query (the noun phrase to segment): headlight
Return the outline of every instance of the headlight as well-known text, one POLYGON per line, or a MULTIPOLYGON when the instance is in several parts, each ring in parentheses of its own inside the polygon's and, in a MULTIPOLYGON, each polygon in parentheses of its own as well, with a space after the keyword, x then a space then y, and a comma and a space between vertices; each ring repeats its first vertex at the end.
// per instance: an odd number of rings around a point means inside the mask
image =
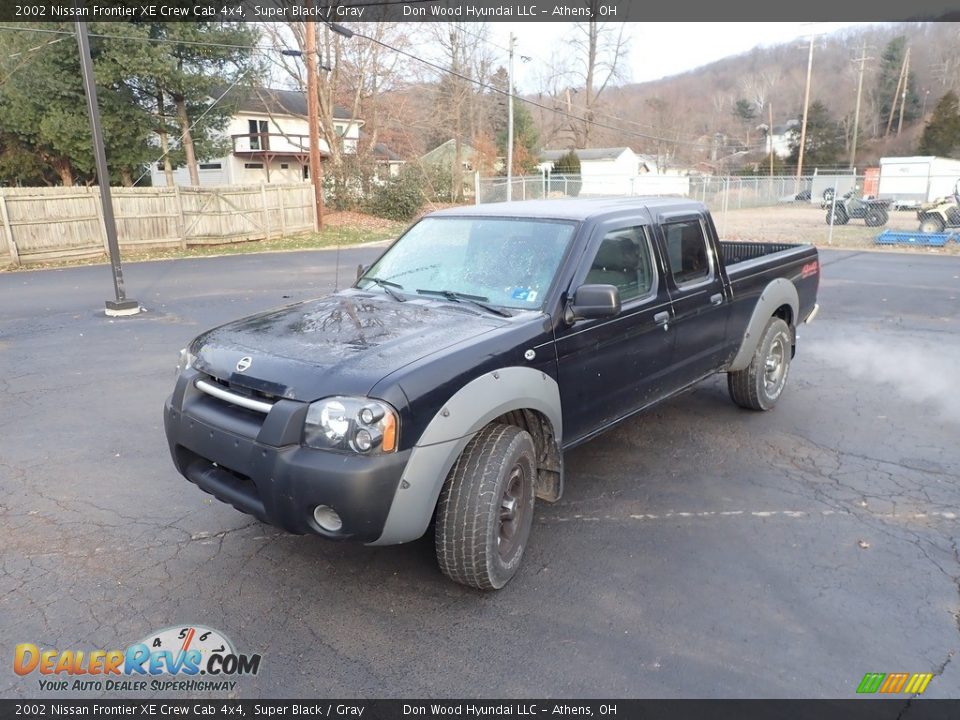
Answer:
POLYGON ((398 446, 398 417, 396 412, 389 404, 367 398, 341 397, 331 397, 312 403, 306 417, 303 435, 303 444, 312 448, 374 455, 384 453, 395 452, 398 446))
POLYGON ((190 352, 188 348, 183 348, 180 352, 176 372, 176 377, 179 378, 180 374, 186 370, 192 368, 197 356, 190 352))

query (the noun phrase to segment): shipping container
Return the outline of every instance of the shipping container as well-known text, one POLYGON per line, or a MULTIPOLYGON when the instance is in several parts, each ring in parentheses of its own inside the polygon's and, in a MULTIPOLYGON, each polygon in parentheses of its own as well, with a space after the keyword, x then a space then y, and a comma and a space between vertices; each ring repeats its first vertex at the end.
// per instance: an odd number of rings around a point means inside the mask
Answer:
POLYGON ((908 157, 889 157, 880 159, 879 199, 889 199, 894 208, 912 208, 929 201, 952 194, 960 175, 960 160, 930 156, 912 156, 908 157))

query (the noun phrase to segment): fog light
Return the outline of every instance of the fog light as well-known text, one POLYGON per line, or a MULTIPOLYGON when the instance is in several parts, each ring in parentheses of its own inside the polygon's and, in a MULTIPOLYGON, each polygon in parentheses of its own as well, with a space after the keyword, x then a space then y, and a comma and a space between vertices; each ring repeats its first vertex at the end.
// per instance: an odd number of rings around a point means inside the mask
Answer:
POLYGON ((318 505, 314 511, 314 518, 317 524, 324 530, 331 532, 336 532, 342 529, 343 524, 341 519, 337 512, 328 506, 324 505, 318 505))

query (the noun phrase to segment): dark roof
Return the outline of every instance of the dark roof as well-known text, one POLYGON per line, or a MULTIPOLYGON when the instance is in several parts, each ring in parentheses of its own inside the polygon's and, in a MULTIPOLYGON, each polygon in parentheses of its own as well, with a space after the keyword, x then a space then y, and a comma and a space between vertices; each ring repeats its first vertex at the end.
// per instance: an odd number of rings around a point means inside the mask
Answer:
POLYGON ((400 156, 383 143, 377 143, 372 147, 372 152, 375 157, 389 161, 399 161, 401 160, 400 156))
MULTIPOLYGON (((308 113, 305 93, 300 91, 266 88, 234 87, 228 90, 222 101, 234 106, 237 110, 243 112, 269 114, 282 114, 303 117, 307 117, 308 113)), ((351 120, 351 112, 347 108, 337 105, 334 109, 334 119, 351 120)), ((219 97, 225 90, 219 89, 213 93, 214 97, 219 97)))
POLYGON ((688 209, 699 211, 706 207, 700 202, 676 197, 638 196, 636 197, 611 197, 575 198, 492 203, 476 205, 453 207, 433 212, 428 216, 471 216, 518 217, 577 220, 582 221, 590 218, 633 208, 659 209, 666 208, 681 210, 688 209))

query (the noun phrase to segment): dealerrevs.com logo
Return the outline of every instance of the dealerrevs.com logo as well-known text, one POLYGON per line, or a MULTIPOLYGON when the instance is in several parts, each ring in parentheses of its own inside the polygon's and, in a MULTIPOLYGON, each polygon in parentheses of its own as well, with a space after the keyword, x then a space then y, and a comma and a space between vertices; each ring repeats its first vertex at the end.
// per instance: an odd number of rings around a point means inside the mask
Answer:
POLYGON ((236 676, 258 674, 262 655, 237 653, 230 639, 218 631, 198 625, 186 625, 167 628, 149 635, 123 650, 69 650, 43 649, 32 643, 21 643, 15 646, 14 672, 23 677, 36 675, 40 691, 232 691, 237 684, 236 676))

